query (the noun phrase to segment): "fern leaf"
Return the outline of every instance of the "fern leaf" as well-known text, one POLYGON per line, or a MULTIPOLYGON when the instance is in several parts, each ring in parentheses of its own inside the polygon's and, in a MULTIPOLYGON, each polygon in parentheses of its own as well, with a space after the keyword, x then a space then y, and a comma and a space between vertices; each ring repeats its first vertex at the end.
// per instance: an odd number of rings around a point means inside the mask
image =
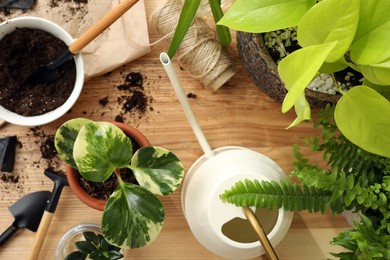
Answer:
POLYGON ((273 181, 268 182, 264 181, 260 182, 256 180, 252 181, 246 179, 246 180, 238 182, 229 190, 226 190, 220 197, 222 201, 231 203, 241 207, 244 206, 254 206, 258 208, 266 208, 270 209, 283 208, 290 211, 299 210, 307 210, 310 212, 319 212, 324 213, 330 203, 331 193, 324 190, 314 189, 304 185, 302 190, 299 185, 287 181, 283 181, 280 183, 273 181))

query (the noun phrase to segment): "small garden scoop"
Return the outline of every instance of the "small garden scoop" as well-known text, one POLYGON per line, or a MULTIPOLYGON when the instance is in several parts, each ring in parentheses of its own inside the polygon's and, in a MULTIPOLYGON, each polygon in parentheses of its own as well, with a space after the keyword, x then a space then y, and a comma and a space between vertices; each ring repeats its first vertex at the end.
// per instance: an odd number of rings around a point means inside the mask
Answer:
POLYGON ((61 174, 57 173, 50 168, 45 170, 44 174, 54 182, 54 186, 50 198, 45 206, 43 215, 42 220, 39 226, 36 236, 29 259, 34 260, 38 259, 38 256, 43 243, 50 225, 51 221, 58 204, 62 190, 64 186, 68 186, 68 182, 65 176, 61 174))
POLYGON ((27 10, 25 9, 30 9, 35 2, 35 0, 0 0, 0 8, 17 9, 22 9, 27 10))
POLYGON ((34 232, 37 231, 39 225, 47 202, 50 197, 50 191, 40 191, 38 192, 30 193, 20 199, 9 208, 10 212, 11 212, 15 219, 11 226, 0 235, 0 246, 4 244, 19 228, 26 228, 34 232))
POLYGON ((91 27, 62 52, 57 58, 48 64, 42 66, 35 71, 32 75, 27 78, 26 82, 30 84, 49 83, 59 78, 60 74, 58 70, 59 66, 60 66, 70 59, 92 41, 96 38, 106 29, 114 22, 124 14, 124 13, 138 2, 138 0, 125 0, 113 9, 94 25, 91 27))

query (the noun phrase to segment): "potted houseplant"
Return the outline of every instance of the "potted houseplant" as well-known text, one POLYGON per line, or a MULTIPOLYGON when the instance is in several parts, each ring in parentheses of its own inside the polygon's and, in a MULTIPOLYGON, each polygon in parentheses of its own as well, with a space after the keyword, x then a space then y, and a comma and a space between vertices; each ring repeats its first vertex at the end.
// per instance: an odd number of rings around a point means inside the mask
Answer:
POLYGON ((325 213, 328 208, 335 214, 350 210, 359 212, 361 221, 354 223, 354 228, 340 234, 332 240, 332 244, 339 245, 345 248, 346 252, 338 253, 333 255, 342 259, 390 259, 390 213, 389 209, 390 191, 390 159, 366 151, 355 145, 342 135, 338 133, 337 127, 333 119, 334 108, 328 105, 320 114, 320 120, 314 126, 322 128, 322 136, 307 139, 307 143, 313 151, 322 153, 327 166, 323 167, 311 164, 300 152, 298 146, 294 146, 295 168, 290 175, 297 178, 299 182, 286 180, 278 182, 272 181, 242 180, 236 183, 231 189, 227 190, 220 196, 222 200, 240 206, 252 206, 271 209, 280 208, 293 211, 293 210, 325 213))
MULTIPOLYGON (((294 106, 297 116, 296 120, 289 126, 294 126, 305 120, 309 120, 311 116, 310 106, 305 97, 305 88, 319 72, 333 73, 349 67, 363 74, 364 80, 363 85, 353 87, 347 92, 339 90, 342 96, 337 102, 335 116, 339 130, 353 143, 370 152, 390 158, 390 139, 385 130, 389 128, 390 104, 388 100, 390 80, 390 53, 387 39, 390 35, 390 20, 388 14, 390 10, 390 3, 386 0, 375 0, 371 1, 359 0, 309 0, 305 1, 287 0, 272 2, 265 0, 254 1, 236 0, 226 13, 217 23, 240 31, 261 33, 291 27, 297 26, 298 41, 302 48, 286 56, 278 65, 278 73, 288 92, 283 101, 282 111, 286 112, 294 106)), ((171 47, 178 45, 180 38, 172 40, 171 47)), ((183 29, 180 19, 176 32, 183 29)))
POLYGON ((180 185, 184 172, 183 166, 177 156, 162 147, 152 146, 141 147, 133 155, 132 140, 125 135, 122 130, 112 123, 104 122, 96 122, 82 118, 66 121, 57 131, 55 138, 55 145, 61 159, 74 168, 86 179, 95 182, 103 182, 114 174, 118 180, 118 186, 108 199, 104 208, 101 225, 104 238, 111 244, 124 248, 135 248, 147 246, 156 239, 163 225, 165 214, 163 205, 156 195, 167 195, 174 191, 180 185), (119 171, 124 168, 131 170, 138 184, 130 183, 123 181, 119 171))
POLYGON ((78 225, 72 228, 65 233, 58 243, 56 249, 56 259, 74 260, 79 259, 96 259, 107 260, 122 259, 123 255, 120 248, 112 245, 107 242, 102 235, 100 225, 96 224, 91 224, 87 223, 78 225))

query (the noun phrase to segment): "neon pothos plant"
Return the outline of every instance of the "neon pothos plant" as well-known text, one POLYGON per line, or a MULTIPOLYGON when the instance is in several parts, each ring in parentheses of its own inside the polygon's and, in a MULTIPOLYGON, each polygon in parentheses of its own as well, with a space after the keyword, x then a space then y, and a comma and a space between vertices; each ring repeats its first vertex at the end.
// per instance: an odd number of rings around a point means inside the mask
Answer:
POLYGON ((311 163, 301 154, 298 146, 294 146, 295 168, 290 175, 295 177, 300 181, 298 182, 288 180, 279 182, 271 181, 246 180, 240 181, 220 196, 223 201, 228 202, 240 207, 245 206, 252 206, 271 209, 282 208, 291 211, 295 210, 324 213, 329 208, 334 214, 353 209, 360 212, 361 221, 354 223, 355 228, 342 233, 333 239, 332 243, 344 247, 347 251, 332 255, 345 259, 390 259, 390 159, 363 150, 346 139, 342 134, 338 134, 338 130, 333 119, 333 108, 328 107, 320 114, 320 121, 314 126, 322 128, 322 137, 308 138, 307 143, 315 153, 322 153, 327 166, 323 168, 311 163))
POLYGON ((389 46, 390 34, 390 1, 386 0, 276 0, 260 0, 254 1, 236 0, 224 16, 218 23, 240 31, 259 33, 268 32, 296 26, 299 44, 302 48, 285 57, 278 65, 279 74, 288 91, 282 106, 282 111, 286 112, 294 106, 297 118, 290 126, 294 126, 304 120, 310 119, 311 113, 309 105, 305 98, 304 90, 319 72, 333 73, 344 69, 348 66, 362 73, 365 79, 363 85, 354 87, 347 92, 339 91, 342 95, 337 104, 335 112, 335 117, 338 127, 345 137, 358 146, 370 152, 390 158, 390 136, 387 131, 390 127, 390 103, 388 99, 390 92, 390 50, 389 46))
POLYGON ((183 166, 177 156, 164 148, 155 146, 142 147, 133 154, 131 139, 125 135, 121 129, 111 123, 105 122, 95 122, 87 119, 77 118, 65 122, 57 131, 55 137, 55 146, 61 159, 74 168, 86 179, 95 182, 105 182, 113 173, 117 177, 119 184, 107 201, 104 210, 101 223, 103 236, 111 244, 124 248, 136 248, 146 246, 156 239, 163 225, 165 214, 163 205, 156 195, 167 195, 176 190, 182 180, 184 172, 183 166), (124 182, 119 173, 120 168, 129 168, 133 173, 139 185, 124 182))

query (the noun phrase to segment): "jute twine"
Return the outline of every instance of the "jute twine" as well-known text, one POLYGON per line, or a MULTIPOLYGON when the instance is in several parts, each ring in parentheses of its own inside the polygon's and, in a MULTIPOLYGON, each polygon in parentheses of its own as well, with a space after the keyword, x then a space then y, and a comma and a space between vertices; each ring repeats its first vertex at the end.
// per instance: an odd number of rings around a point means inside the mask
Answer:
MULTIPOLYGON (((178 57, 178 61, 180 65, 188 70, 194 78, 200 79, 205 86, 211 86, 215 91, 234 75, 231 62, 227 54, 216 38, 216 32, 210 28, 199 18, 195 18, 180 46, 177 53, 178 57)), ((171 41, 179 19, 180 14, 183 4, 181 0, 168 0, 166 4, 156 9, 151 16, 151 23, 156 27, 158 31, 165 35, 165 38, 171 41)))

